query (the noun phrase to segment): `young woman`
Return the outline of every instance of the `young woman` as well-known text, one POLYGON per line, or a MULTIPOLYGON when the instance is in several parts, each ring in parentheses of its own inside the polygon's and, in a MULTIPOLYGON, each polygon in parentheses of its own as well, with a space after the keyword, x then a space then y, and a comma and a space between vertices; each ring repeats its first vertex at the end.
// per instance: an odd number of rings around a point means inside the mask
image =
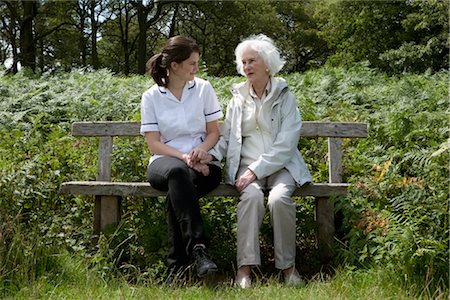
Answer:
POLYGON ((145 136, 149 150, 153 154, 148 165, 147 176, 149 182, 155 188, 167 192, 168 252, 169 281, 182 268, 189 264, 191 257, 195 258, 198 276, 202 277, 217 271, 217 267, 206 252, 208 241, 205 234, 198 200, 217 186, 221 179, 221 170, 219 164, 205 164, 200 161, 207 156, 207 151, 215 145, 219 137, 219 128, 218 121, 223 115, 215 93, 209 82, 195 77, 198 67, 200 49, 192 39, 181 36, 176 36, 169 39, 161 52, 153 56, 147 63, 147 69, 156 84, 143 94, 141 108, 141 134, 145 136))

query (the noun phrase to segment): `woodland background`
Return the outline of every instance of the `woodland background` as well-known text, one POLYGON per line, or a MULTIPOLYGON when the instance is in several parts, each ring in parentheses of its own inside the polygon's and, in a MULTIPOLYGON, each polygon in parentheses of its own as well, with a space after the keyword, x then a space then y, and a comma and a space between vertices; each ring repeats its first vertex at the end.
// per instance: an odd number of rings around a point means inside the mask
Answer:
POLYGON ((316 0, 300 1, 197 1, 149 0, 101 0, 46 1, 42 0, 14 1, 1 0, 0 5, 0 63, 8 62, 8 68, 15 74, 19 64, 41 73, 58 69, 69 70, 82 67, 92 69, 107 68, 116 73, 129 74, 145 74, 145 62, 153 54, 157 52, 168 37, 178 34, 192 36, 202 48, 202 60, 210 76, 235 75, 233 49, 243 37, 262 32, 276 40, 288 62, 284 72, 300 72, 323 65, 327 62, 336 65, 348 65, 358 61, 368 61, 371 66, 392 74, 404 72, 422 72, 430 69, 434 71, 448 67, 449 43, 448 35, 449 21, 449 2, 444 0, 344 1, 320 1, 316 0))
MULTIPOLYGON (((449 78, 449 2, 436 0, 370 1, 10 1, 0 1, 0 82, 0 298, 15 299, 293 299, 449 299, 449 78), (167 243, 164 199, 128 197, 123 200, 125 214, 119 227, 101 234, 98 244, 92 243, 93 198, 58 194, 58 187, 63 182, 73 180, 96 180, 98 140, 70 136, 70 126, 74 121, 140 120, 140 95, 153 84, 145 74, 145 60, 156 52, 169 36, 179 34, 191 35, 202 47, 202 65, 198 76, 212 82, 224 111, 229 102, 231 85, 245 79, 235 73, 233 50, 240 39, 256 33, 264 33, 274 38, 288 62, 282 73, 297 100, 304 121, 368 122, 369 138, 344 140, 343 179, 351 184, 350 195, 335 200, 336 213, 343 217, 337 227, 334 259, 326 266, 319 261, 315 245, 314 200, 307 198, 297 198, 297 266, 307 285, 299 288, 289 288, 280 283, 281 276, 274 270, 271 226, 268 218, 264 219, 261 236, 263 262, 253 290, 239 290, 232 287, 235 268, 236 217, 234 200, 229 198, 202 199, 201 207, 211 239, 211 252, 221 271, 212 287, 192 277, 175 288, 163 286, 167 243)), ((143 181, 150 154, 141 138, 123 138, 116 141, 113 153, 113 180, 143 181)), ((316 182, 327 181, 326 139, 300 139, 299 146, 316 182)))

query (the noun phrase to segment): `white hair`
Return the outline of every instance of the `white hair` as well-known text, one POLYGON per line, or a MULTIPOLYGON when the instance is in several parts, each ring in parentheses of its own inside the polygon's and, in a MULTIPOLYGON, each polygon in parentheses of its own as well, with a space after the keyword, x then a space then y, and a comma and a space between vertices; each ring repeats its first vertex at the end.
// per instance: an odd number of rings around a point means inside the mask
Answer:
POLYGON ((254 35, 247 38, 238 44, 235 50, 236 66, 238 73, 245 76, 242 60, 242 55, 244 51, 249 48, 256 51, 263 60, 268 69, 271 76, 274 76, 277 72, 281 70, 285 63, 285 60, 282 59, 279 52, 272 39, 263 34, 254 35))

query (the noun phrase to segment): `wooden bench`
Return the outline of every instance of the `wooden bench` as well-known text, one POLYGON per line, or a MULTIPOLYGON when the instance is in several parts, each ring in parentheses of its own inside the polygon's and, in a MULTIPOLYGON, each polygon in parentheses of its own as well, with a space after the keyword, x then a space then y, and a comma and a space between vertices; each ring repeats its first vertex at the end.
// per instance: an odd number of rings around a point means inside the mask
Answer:
MULTIPOLYGON (((121 216, 121 198, 127 196, 157 197, 166 195, 165 193, 152 188, 148 182, 111 182, 111 158, 113 147, 113 137, 122 136, 140 136, 140 122, 118 122, 108 121, 106 122, 77 122, 72 124, 72 135, 80 137, 99 137, 98 173, 96 181, 74 181, 62 183, 60 192, 75 195, 86 195, 95 196, 94 215, 94 234, 98 235, 106 226, 119 223, 121 216)), ((315 208, 317 227, 317 239, 321 258, 325 260, 331 257, 335 230, 334 221, 334 205, 329 197, 342 196, 347 194, 349 184, 342 182, 342 138, 362 138, 368 136, 367 123, 312 122, 303 122, 300 137, 328 137, 328 157, 329 183, 315 183, 303 186, 294 192, 294 196, 315 196, 315 208)), ((233 186, 222 184, 206 196, 208 197, 220 196, 239 197, 238 193, 233 186)))

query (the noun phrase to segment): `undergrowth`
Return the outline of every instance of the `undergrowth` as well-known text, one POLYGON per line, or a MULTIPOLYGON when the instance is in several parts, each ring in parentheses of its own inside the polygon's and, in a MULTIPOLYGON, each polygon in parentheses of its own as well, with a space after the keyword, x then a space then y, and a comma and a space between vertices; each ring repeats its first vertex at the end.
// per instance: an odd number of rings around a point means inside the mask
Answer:
MULTIPOLYGON (((142 76, 119 77, 106 70, 91 72, 79 70, 68 73, 47 74, 40 77, 23 72, 14 75, 0 77, 0 251, 0 295, 14 294, 31 284, 46 282, 56 286, 65 285, 86 270, 106 283, 119 279, 132 284, 143 285, 159 284, 165 273, 164 261, 167 247, 164 199, 126 198, 123 202, 125 214, 118 228, 111 228, 96 244, 92 242, 92 198, 58 194, 61 182, 72 180, 95 180, 97 166, 97 140, 70 137, 70 124, 75 121, 139 120, 140 96, 152 83, 142 76), (76 266, 67 267, 67 256, 76 258, 76 266)), ((449 280, 448 266, 449 254, 448 193, 449 179, 448 72, 413 74, 390 77, 360 64, 348 69, 325 67, 302 74, 292 74, 285 77, 297 98, 303 120, 365 122, 369 123, 369 138, 344 140, 343 178, 352 185, 350 194, 346 198, 335 199, 338 221, 335 258, 326 274, 340 277, 332 270, 349 267, 353 272, 367 272, 381 267, 395 271, 399 282, 419 297, 431 298, 448 294, 449 280)), ((201 202, 206 225, 211 237, 211 252, 220 267, 223 282, 228 282, 235 270, 235 203, 233 199, 217 198, 201 202)), ((303 276, 311 281, 324 271, 316 253, 314 231, 314 204, 312 199, 297 199, 297 265, 303 276)), ((141 138, 118 140, 113 153, 113 180, 144 181, 149 155, 141 138)), ((316 182, 328 181, 325 140, 301 139, 299 146, 316 182)), ((270 223, 266 216, 262 231, 262 277, 274 274, 272 241, 270 223)), ((224 111, 230 97, 229 86, 244 79, 237 77, 215 78, 202 74, 215 88, 224 111)))

